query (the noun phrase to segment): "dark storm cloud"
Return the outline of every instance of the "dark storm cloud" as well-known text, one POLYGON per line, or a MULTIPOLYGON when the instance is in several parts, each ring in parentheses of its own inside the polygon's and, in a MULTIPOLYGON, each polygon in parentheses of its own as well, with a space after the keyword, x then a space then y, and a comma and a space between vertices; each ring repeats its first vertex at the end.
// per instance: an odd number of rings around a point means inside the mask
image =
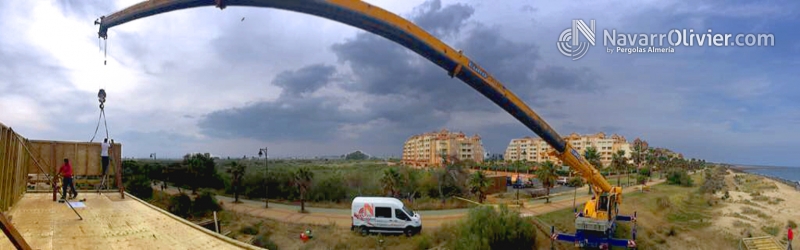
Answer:
POLYGON ((295 71, 286 71, 281 73, 276 76, 273 82, 276 85, 281 87, 286 95, 296 95, 313 92, 329 83, 336 70, 335 67, 328 65, 317 64, 315 65, 308 66, 295 71))
POLYGON ((580 92, 592 92, 601 90, 597 80, 599 77, 595 72, 588 68, 583 67, 579 68, 567 68, 560 66, 556 66, 548 65, 536 70, 536 82, 545 85, 558 89, 571 90, 576 90, 580 92))
MULTIPOLYGON (((505 112, 459 79, 451 79, 444 70, 405 48, 382 37, 369 33, 359 33, 354 37, 330 46, 339 62, 348 65, 352 73, 344 82, 333 81, 333 76, 338 74, 332 66, 314 65, 292 71, 286 71, 275 77, 273 83, 283 88, 283 92, 276 102, 263 102, 240 108, 220 110, 207 115, 199 124, 205 133, 217 136, 251 137, 267 140, 328 140, 337 138, 343 127, 355 127, 352 132, 360 135, 356 144, 365 145, 384 143, 399 144, 413 134, 442 129, 454 112, 505 112), (364 96, 366 111, 343 111, 337 107, 345 100, 317 97, 287 98, 298 94, 311 92, 323 86, 337 84, 347 90, 364 96), (292 102, 290 106, 284 107, 284 102, 292 102)), ((444 6, 438 1, 430 1, 417 8, 410 19, 436 36, 451 36, 455 41, 454 46, 490 72, 505 85, 517 93, 531 105, 540 107, 551 100, 536 99, 534 103, 527 98, 541 90, 552 89, 585 90, 597 84, 577 69, 572 76, 570 70, 556 67, 535 67, 542 62, 537 46, 529 42, 512 41, 500 33, 500 28, 468 21, 474 12, 474 7, 461 4, 444 6), (546 72, 553 69, 558 72, 546 72)), ((489 147, 504 147, 511 138, 531 133, 526 127, 516 123, 512 125, 491 125, 478 131, 463 131, 468 134, 481 134, 489 147)))
POLYGON ((227 109, 213 112, 204 117, 198 125, 207 134, 220 137, 254 138, 280 140, 306 140, 325 141, 331 138, 336 128, 347 123, 363 121, 356 116, 348 115, 338 110, 336 101, 323 98, 307 98, 303 99, 288 99, 277 102, 263 102, 240 108, 227 109))
POLYGON ((413 18, 414 23, 421 27, 430 33, 437 37, 444 37, 452 35, 460 31, 467 19, 473 15, 475 11, 470 5, 458 4, 450 5, 442 9, 441 0, 432 0, 434 1, 429 1, 417 7, 413 18))
POLYGON ((343 112, 338 108, 343 101, 326 97, 300 97, 299 94, 312 92, 322 86, 330 80, 335 72, 333 66, 321 65, 312 65, 293 71, 286 71, 278 74, 272 83, 285 88, 276 102, 260 102, 243 107, 216 111, 205 116, 198 125, 207 134, 222 137, 254 137, 264 139, 278 139, 321 140, 329 139, 336 129, 344 124, 367 121, 359 114, 352 112, 343 112))

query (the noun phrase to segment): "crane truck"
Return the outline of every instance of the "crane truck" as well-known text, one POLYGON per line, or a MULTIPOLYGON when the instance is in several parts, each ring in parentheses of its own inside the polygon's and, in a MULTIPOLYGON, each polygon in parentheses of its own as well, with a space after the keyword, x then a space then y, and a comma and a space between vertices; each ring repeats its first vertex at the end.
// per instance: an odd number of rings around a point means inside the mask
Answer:
POLYGON ((575 234, 559 233, 551 226, 551 241, 562 241, 574 243, 577 248, 591 248, 608 249, 612 246, 632 248, 636 248, 636 211, 633 216, 619 215, 619 206, 622 202, 622 188, 618 186, 613 186, 601 175, 599 171, 590 164, 573 148, 566 144, 559 152, 557 148, 550 154, 557 157, 582 175, 591 185, 593 196, 585 205, 581 211, 575 211, 575 226, 576 230, 575 234), (628 221, 633 223, 631 239, 619 239, 613 237, 619 221, 628 221))

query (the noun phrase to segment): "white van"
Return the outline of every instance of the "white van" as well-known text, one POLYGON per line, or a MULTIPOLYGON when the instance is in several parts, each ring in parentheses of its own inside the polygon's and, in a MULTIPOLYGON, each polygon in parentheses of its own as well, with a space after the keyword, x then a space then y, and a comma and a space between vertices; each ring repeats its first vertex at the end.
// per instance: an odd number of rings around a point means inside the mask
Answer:
POLYGON ((401 201, 395 198, 381 197, 357 197, 353 200, 351 208, 352 218, 351 230, 357 230, 363 233, 377 232, 388 233, 397 233, 401 232, 409 236, 419 233, 422 229, 421 220, 421 216, 405 206, 401 201))

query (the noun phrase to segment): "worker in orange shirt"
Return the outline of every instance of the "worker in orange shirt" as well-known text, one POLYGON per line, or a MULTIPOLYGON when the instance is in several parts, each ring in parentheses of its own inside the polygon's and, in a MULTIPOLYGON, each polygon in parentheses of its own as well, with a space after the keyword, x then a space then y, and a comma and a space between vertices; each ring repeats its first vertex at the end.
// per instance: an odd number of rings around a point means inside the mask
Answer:
POLYGON ((59 170, 59 174, 63 177, 62 182, 62 193, 61 200, 66 200, 67 188, 70 187, 72 191, 72 196, 69 197, 69 199, 75 198, 78 194, 72 179, 73 173, 73 169, 68 159, 64 158, 64 163, 59 170))

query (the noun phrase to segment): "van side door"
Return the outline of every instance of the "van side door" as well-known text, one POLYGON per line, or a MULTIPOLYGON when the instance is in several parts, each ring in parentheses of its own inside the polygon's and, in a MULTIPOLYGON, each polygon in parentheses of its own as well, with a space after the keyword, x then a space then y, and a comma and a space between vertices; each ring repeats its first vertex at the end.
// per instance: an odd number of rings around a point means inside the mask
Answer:
POLYGON ((376 226, 379 227, 384 228, 391 227, 391 225, 393 218, 392 212, 392 208, 379 205, 375 207, 375 214, 376 226))

